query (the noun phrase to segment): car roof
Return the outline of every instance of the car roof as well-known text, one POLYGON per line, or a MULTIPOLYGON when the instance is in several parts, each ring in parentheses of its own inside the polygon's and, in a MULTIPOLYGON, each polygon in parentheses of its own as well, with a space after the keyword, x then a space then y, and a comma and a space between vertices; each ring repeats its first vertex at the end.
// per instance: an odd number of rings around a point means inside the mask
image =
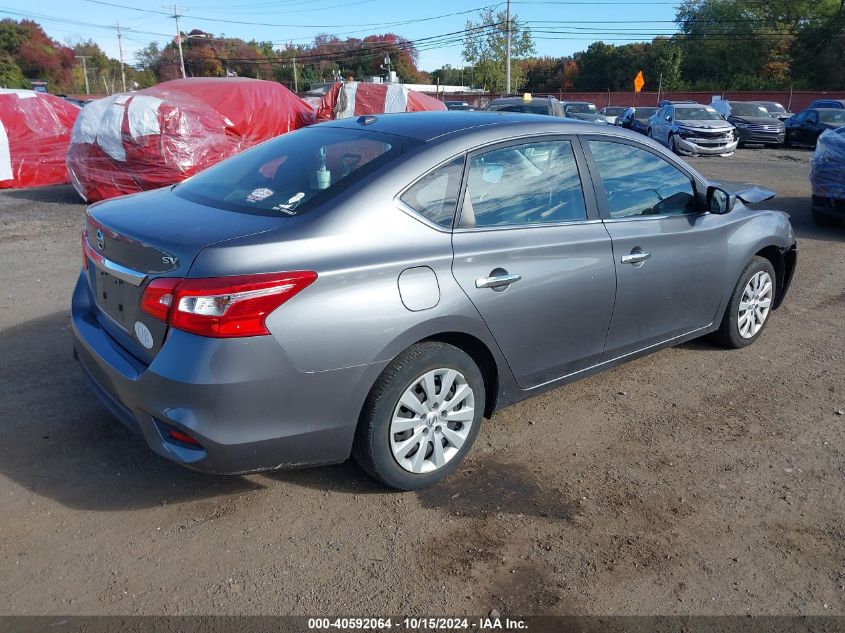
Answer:
POLYGON ((590 105, 594 105, 595 107, 595 103, 588 101, 562 101, 561 103, 565 105, 572 105, 579 104, 590 105))
POLYGON ((318 124, 318 126, 363 129, 410 138, 425 142, 447 135, 465 134, 495 127, 502 136, 509 134, 518 134, 525 128, 525 132, 550 133, 557 131, 564 133, 596 133, 596 124, 574 119, 568 119, 540 114, 481 111, 462 112, 446 111, 427 111, 423 112, 372 115, 338 120, 318 124))

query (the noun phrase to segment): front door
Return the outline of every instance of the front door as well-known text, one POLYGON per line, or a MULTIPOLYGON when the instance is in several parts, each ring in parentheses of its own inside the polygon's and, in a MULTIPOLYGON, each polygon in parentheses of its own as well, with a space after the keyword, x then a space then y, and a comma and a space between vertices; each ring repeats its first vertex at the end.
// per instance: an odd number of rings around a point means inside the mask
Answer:
POLYGON ((587 172, 579 146, 568 139, 551 139, 500 146, 470 155, 458 226, 453 235, 453 274, 487 324, 505 356, 521 388, 530 388, 599 362, 613 307, 616 279, 610 238, 599 218, 594 198, 584 194, 580 175, 587 172))
POLYGON ((701 199, 697 197, 694 182, 689 175, 657 153, 634 143, 593 139, 586 141, 601 185, 596 187, 605 218, 605 225, 612 239, 617 278, 616 303, 607 339, 604 360, 616 358, 706 327, 715 319, 725 288, 727 233, 725 216, 702 213, 701 199))

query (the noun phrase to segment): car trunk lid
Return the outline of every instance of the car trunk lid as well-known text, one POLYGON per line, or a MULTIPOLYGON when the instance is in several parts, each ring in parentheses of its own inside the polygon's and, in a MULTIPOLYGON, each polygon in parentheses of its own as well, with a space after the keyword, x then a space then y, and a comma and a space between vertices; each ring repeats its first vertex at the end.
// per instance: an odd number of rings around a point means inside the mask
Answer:
POLYGON ((88 279, 96 304, 96 316, 102 327, 122 346, 140 360, 149 363, 159 351, 167 333, 167 324, 143 312, 140 307, 141 297, 150 280, 161 277, 185 277, 198 253, 207 246, 223 241, 279 228, 287 220, 282 217, 242 214, 202 205, 171 194, 168 188, 116 199, 89 207, 86 219, 84 246, 88 260, 88 279))

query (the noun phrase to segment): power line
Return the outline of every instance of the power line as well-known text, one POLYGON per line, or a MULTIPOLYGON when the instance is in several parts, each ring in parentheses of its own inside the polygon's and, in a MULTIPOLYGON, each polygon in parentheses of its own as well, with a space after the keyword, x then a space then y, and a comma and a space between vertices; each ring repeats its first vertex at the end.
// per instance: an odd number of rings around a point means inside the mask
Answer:
MULTIPOLYGON (((312 28, 316 29, 333 28, 341 28, 350 26, 375 28, 389 26, 399 26, 424 22, 477 12, 486 9, 492 8, 499 5, 488 5, 467 10, 426 17, 393 22, 356 24, 307 24, 271 23, 235 20, 216 18, 205 16, 192 15, 191 19, 196 20, 227 24, 287 28, 312 28)), ((82 0, 86 2, 124 9, 173 16, 159 11, 134 7, 108 2, 104 0, 82 0)))

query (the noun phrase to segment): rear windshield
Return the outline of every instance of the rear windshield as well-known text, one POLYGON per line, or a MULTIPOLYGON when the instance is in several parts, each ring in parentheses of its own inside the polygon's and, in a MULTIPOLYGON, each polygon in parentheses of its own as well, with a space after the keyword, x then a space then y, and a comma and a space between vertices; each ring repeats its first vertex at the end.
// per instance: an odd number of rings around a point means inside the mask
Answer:
POLYGON ((818 110, 819 119, 822 123, 845 125, 845 110, 836 110, 832 109, 822 110, 818 110))
POLYGON ((676 107, 676 119, 681 120, 721 120, 722 118, 713 108, 706 106, 676 107))
POLYGON ((174 192, 181 197, 206 205, 249 214, 289 216, 299 215, 335 196, 338 192, 361 179, 402 153, 413 140, 364 130, 316 126, 282 135, 237 155, 190 178, 174 188, 174 192))
POLYGON ((738 102, 730 102, 731 115, 743 117, 756 117, 771 118, 769 113, 763 106, 755 104, 738 102))
POLYGON ((635 109, 634 118, 642 120, 647 119, 656 114, 659 109, 660 108, 643 107, 635 109))
POLYGON ((595 105, 591 103, 574 103, 566 105, 564 111, 574 113, 598 113, 595 105))
POLYGON ((618 116, 623 114, 627 109, 623 107, 608 107, 604 109, 604 114, 608 116, 618 116))

